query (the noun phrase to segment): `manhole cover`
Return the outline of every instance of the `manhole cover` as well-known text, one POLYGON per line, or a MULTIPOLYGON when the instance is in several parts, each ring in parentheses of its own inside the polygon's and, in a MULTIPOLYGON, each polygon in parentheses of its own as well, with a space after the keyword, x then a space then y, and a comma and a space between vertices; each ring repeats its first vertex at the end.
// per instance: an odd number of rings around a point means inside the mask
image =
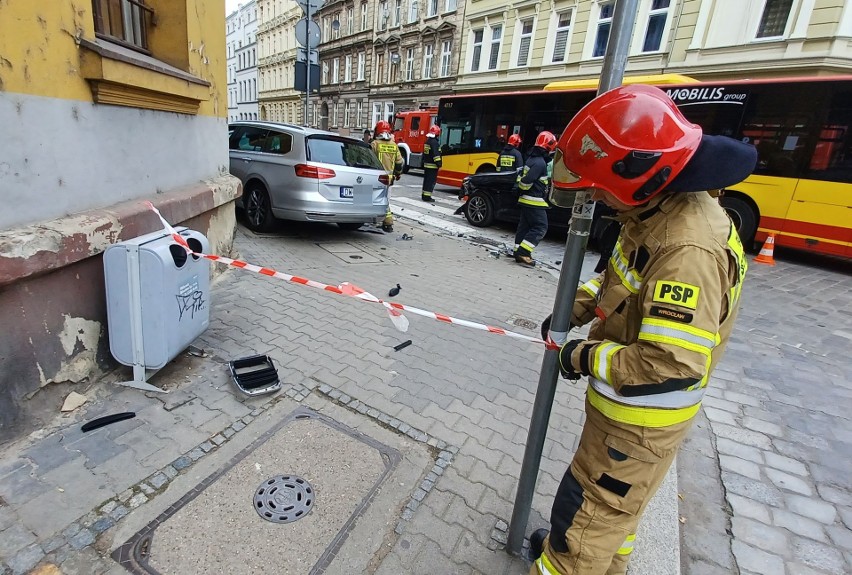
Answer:
POLYGON ((514 316, 509 320, 513 325, 533 331, 537 329, 538 323, 528 319, 514 316))
POLYGON ((254 496, 254 508, 262 518, 275 523, 288 523, 300 519, 309 513, 314 501, 314 492, 310 484, 304 479, 294 476, 276 476, 263 482, 256 490, 254 496))

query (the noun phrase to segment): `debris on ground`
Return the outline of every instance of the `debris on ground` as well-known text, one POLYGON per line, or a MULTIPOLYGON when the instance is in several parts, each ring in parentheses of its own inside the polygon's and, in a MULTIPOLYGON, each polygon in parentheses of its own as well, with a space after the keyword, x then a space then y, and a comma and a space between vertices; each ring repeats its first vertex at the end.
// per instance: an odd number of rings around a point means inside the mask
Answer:
POLYGON ((413 240, 414 238, 413 236, 406 233, 404 233, 398 238, 397 239, 398 241, 402 240, 404 241, 413 240))
POLYGON ((136 416, 135 412, 124 412, 122 413, 114 414, 97 418, 87 423, 82 426, 82 431, 85 432, 91 431, 107 425, 133 418, 136 416))
POLYGON ((399 351, 412 344, 412 340, 408 340, 406 341, 401 343, 393 347, 395 351, 399 351))
POLYGON ((400 293, 401 288, 400 284, 396 284, 396 287, 391 288, 388 293, 389 298, 390 297, 394 297, 400 293))
POLYGON ((66 398, 61 408, 61 412, 69 412, 73 411, 83 405, 87 400, 86 396, 76 392, 72 391, 66 398))

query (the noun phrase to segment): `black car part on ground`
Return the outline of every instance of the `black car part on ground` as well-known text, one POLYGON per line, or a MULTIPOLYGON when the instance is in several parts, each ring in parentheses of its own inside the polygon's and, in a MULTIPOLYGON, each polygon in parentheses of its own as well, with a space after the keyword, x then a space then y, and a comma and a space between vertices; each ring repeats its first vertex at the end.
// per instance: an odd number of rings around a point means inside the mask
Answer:
POLYGON ((133 418, 136 416, 135 412, 124 412, 122 413, 114 414, 97 418, 84 424, 81 428, 83 432, 91 431, 110 424, 133 418))
POLYGON ((246 395, 253 396, 271 393, 279 390, 281 385, 277 371, 271 358, 266 355, 254 355, 231 361, 228 365, 234 382, 238 389, 246 395))

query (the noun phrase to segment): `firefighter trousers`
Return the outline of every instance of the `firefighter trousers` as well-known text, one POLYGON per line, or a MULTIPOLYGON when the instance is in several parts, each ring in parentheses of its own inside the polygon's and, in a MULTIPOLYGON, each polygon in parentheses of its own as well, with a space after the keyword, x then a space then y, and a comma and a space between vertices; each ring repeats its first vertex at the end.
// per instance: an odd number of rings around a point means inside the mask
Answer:
POLYGON ((424 168, 424 173, 422 189, 422 197, 431 197, 435 187, 437 179, 438 169, 434 168, 424 168))
POLYGON ((532 566, 529 575, 624 575, 634 545, 636 529, 643 511, 665 477, 679 446, 691 427, 692 420, 665 427, 650 428, 621 423, 608 419, 586 400, 586 419, 577 451, 559 486, 551 511, 551 531, 545 542, 543 554, 532 566))
POLYGON ((542 208, 538 208, 520 205, 520 217, 515 238, 516 254, 531 257, 533 250, 544 237, 548 230, 548 223, 547 210, 542 208))

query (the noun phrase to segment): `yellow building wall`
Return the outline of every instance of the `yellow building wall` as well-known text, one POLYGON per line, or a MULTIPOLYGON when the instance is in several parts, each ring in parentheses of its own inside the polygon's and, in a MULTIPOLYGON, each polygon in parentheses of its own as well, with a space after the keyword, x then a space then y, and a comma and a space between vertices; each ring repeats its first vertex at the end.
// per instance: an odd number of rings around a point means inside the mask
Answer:
MULTIPOLYGON (((93 98, 90 86, 81 72, 88 50, 78 45, 78 39, 96 41, 92 2, 84 0, 40 2, 29 0, 5 0, 0 10, 0 90, 11 93, 92 102, 93 98)), ((202 115, 225 117, 227 112, 226 97, 226 75, 224 25, 224 0, 188 0, 184 3, 173 0, 149 0, 148 4, 158 13, 158 26, 150 28, 151 55, 210 84, 197 112, 202 115)), ((123 75, 135 76, 134 83, 139 87, 157 92, 174 93, 174 77, 122 62, 123 75)))

